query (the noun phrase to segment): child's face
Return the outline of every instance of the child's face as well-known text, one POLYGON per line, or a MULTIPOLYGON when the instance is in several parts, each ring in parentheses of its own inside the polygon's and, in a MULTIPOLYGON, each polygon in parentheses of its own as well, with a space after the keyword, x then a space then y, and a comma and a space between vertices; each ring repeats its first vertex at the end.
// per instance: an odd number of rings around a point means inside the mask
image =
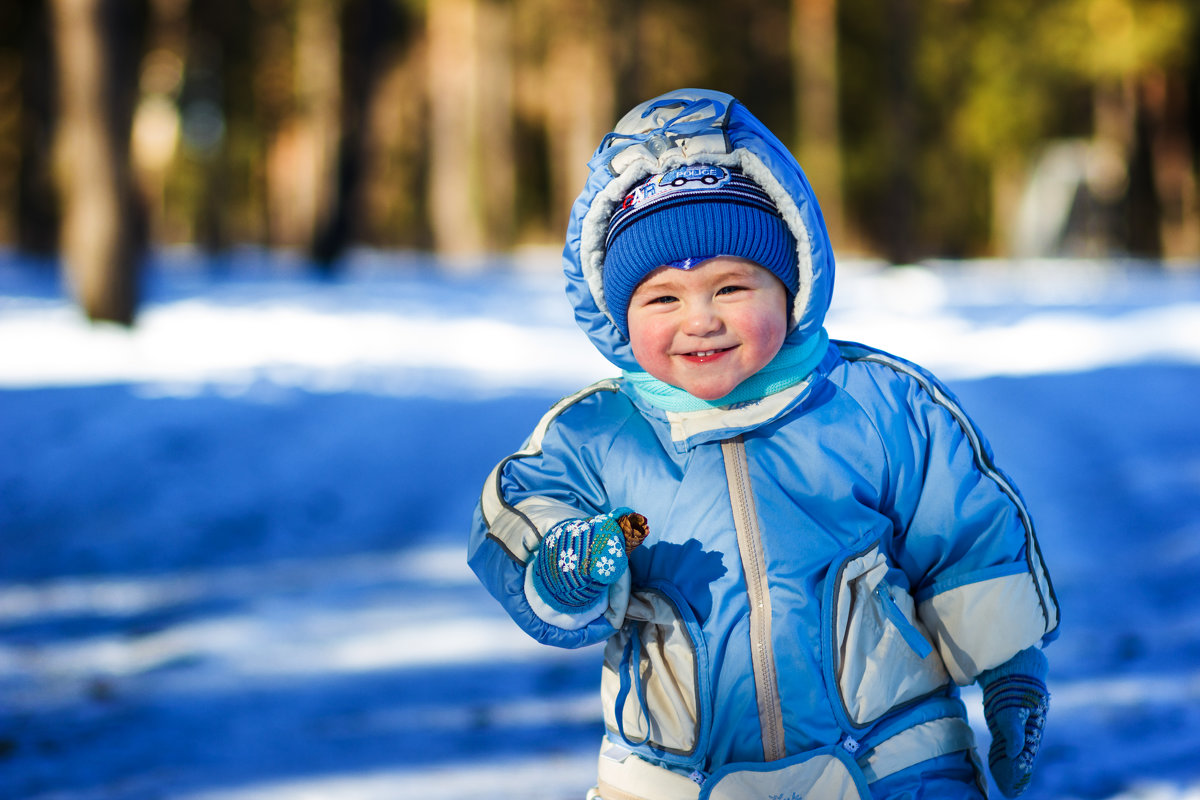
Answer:
POLYGON ((718 400, 766 365, 778 354, 787 332, 787 294, 781 282, 770 271, 746 259, 721 255, 689 270, 663 267, 650 274, 634 291, 628 308, 628 325, 632 351, 640 366, 652 376, 704 400, 718 400))

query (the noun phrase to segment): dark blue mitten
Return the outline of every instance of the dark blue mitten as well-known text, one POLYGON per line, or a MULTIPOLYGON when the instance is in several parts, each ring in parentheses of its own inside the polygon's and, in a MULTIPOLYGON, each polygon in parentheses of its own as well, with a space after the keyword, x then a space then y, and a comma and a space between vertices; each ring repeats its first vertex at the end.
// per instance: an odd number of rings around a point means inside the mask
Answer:
POLYGON ((616 582, 628 569, 627 552, 645 537, 646 519, 627 508, 618 508, 611 512, 586 519, 573 519, 559 523, 543 538, 532 568, 532 583, 540 598, 557 611, 568 613, 577 613, 594 606, 610 585, 616 582))
POLYGON ((1049 695, 1045 684, 1047 661, 1041 650, 1034 647, 1021 652, 1005 663, 980 675, 978 681, 983 690, 984 714, 992 739, 989 755, 989 768, 997 786, 1006 797, 1015 798, 1025 791, 1031 779, 1048 709, 1049 695))

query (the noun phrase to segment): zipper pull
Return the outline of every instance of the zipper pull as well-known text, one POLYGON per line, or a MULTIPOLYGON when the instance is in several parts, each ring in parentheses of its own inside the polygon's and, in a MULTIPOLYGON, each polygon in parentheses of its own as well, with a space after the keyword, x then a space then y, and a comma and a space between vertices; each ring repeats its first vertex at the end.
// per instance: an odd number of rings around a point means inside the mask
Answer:
POLYGON ((924 660, 935 651, 933 646, 913 623, 906 618, 889 589, 887 583, 881 583, 875 588, 874 593, 881 604, 884 615, 896 628, 905 642, 920 659, 924 660))
POLYGON ((848 734, 847 734, 840 743, 844 750, 853 755, 857 753, 861 747, 860 742, 855 739, 848 734))
POLYGON ((699 786, 703 786, 708 778, 707 774, 698 769, 694 769, 688 776, 693 782, 699 786))

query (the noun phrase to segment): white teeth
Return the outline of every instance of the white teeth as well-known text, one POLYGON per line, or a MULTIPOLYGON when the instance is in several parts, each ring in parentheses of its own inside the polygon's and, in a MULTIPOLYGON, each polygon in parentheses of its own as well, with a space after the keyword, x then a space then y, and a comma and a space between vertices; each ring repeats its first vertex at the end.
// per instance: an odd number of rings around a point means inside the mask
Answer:
POLYGON ((699 357, 705 357, 713 355, 719 351, 715 350, 711 350, 709 351, 702 351, 694 353, 694 356, 699 357))

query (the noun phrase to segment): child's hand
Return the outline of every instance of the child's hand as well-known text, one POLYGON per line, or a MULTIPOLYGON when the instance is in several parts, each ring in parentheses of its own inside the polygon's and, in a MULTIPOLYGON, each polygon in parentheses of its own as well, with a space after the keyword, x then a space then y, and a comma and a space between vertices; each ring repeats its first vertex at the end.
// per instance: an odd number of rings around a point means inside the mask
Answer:
POLYGON ((978 681, 983 689, 984 711, 987 724, 993 738, 989 753, 989 767, 997 786, 1006 797, 1014 798, 1024 792, 1030 781, 1045 722, 1049 697, 1045 684, 1047 661, 1039 648, 1028 648, 1003 664, 980 675, 978 681))
POLYGON ((566 613, 578 612, 594 605, 611 584, 616 582, 628 568, 627 553, 642 542, 648 531, 645 518, 627 508, 619 508, 609 513, 586 519, 567 520, 555 526, 543 539, 532 566, 533 584, 539 596, 550 606, 566 613))

